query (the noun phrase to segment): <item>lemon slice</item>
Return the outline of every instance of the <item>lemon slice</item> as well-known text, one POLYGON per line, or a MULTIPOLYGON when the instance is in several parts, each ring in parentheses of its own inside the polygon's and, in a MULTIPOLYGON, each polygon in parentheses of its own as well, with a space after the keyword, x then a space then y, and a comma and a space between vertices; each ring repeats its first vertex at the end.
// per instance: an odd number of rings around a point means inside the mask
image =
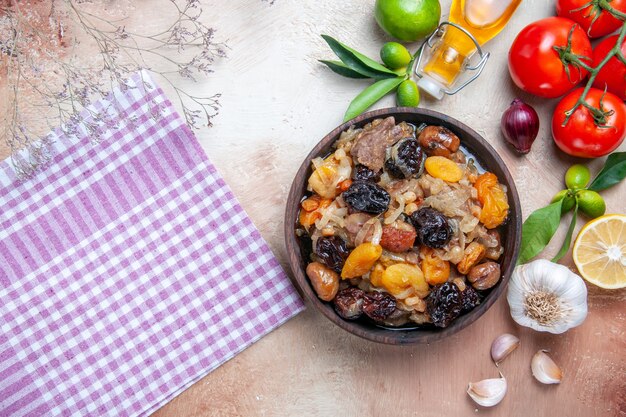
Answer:
POLYGON ((573 258, 580 274, 589 282, 606 289, 614 289, 626 287, 626 215, 618 214, 609 214, 596 218, 588 223, 582 228, 577 237, 573 249, 573 258))

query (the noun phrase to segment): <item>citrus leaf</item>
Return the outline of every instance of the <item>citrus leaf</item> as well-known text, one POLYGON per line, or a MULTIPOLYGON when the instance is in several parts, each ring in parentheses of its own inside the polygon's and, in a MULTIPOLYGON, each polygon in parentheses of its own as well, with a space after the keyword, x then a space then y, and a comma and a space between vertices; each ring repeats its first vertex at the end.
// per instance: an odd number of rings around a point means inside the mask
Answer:
POLYGON ((319 62, 323 63, 334 72, 345 77, 352 78, 361 78, 359 79, 370 78, 366 75, 364 75, 350 68, 340 61, 319 60, 319 62))
POLYGON ((350 104, 344 116, 344 121, 347 121, 357 116, 362 113, 368 108, 397 87, 406 77, 397 77, 395 78, 391 78, 380 80, 371 85, 362 91, 350 104))
POLYGON ((576 201, 572 219, 569 227, 564 241, 560 249, 557 254, 551 261, 557 263, 568 251, 570 247, 572 237, 576 224, 578 209, 578 202, 576 201))
POLYGON ((535 211, 527 218, 522 227, 522 237, 520 253, 518 260, 518 264, 525 263, 540 253, 548 244, 559 226, 561 217, 561 211, 563 199, 535 211))
POLYGON ((609 155, 602 170, 601 170, 588 188, 589 190, 598 191, 606 189, 622 181, 626 176, 626 152, 616 152, 609 155))
POLYGON ((347 67, 363 75, 365 75, 371 78, 388 78, 398 76, 393 72, 379 63, 327 35, 321 35, 333 51, 347 67))

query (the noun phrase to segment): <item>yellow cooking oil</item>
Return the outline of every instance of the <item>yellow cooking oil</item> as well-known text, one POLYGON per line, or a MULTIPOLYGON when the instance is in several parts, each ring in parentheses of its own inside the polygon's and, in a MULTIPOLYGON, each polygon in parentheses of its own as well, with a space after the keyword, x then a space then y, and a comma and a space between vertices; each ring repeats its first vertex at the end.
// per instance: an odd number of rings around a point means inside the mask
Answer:
MULTIPOLYGON (((458 25, 470 32, 481 46, 499 33, 506 25, 522 0, 454 0, 451 7, 449 21, 458 25)), ((446 32, 424 68, 424 72, 434 79, 447 86, 451 86, 462 71, 465 59, 475 52, 476 47, 473 41, 462 31, 452 26, 447 26, 446 32)))

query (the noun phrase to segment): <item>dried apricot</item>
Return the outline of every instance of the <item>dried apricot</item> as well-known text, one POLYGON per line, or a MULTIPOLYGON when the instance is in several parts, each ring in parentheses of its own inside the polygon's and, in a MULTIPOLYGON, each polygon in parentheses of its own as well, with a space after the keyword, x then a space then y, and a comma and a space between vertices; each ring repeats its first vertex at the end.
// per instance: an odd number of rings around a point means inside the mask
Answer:
POLYGON ((341 277, 344 279, 354 278, 359 277, 365 274, 372 268, 374 264, 380 257, 382 253, 382 246, 370 242, 366 242, 359 245, 350 253, 345 263, 341 272, 341 277))
POLYGON ((482 206, 481 213, 479 219, 481 223, 483 223, 486 228, 491 229, 496 227, 503 223, 508 214, 509 207, 506 193, 502 185, 498 183, 497 177, 493 173, 487 172, 478 177, 474 185, 477 191, 477 197, 482 206))
POLYGON ((431 285, 441 284, 447 281, 450 275, 450 263, 440 258, 436 255, 434 250, 423 245, 420 250, 420 255, 422 259, 421 266, 426 282, 431 285))
POLYGON ((382 264, 378 263, 376 263, 373 269, 370 274, 370 282, 373 286, 377 287, 381 287, 382 285, 382 276, 385 269, 385 268, 382 264))
POLYGON ((301 202, 301 206, 304 211, 310 212, 315 210, 319 207, 321 199, 320 195, 315 194, 301 202))
POLYGON ((464 275, 468 274, 472 267, 482 260, 486 252, 486 248, 481 244, 477 242, 472 242, 465 248, 464 255, 462 259, 457 265, 457 269, 460 273, 464 275))
POLYGON ((405 297, 413 294, 413 291, 407 291, 413 289, 420 296, 426 296, 429 290, 428 285, 425 280, 421 269, 417 266, 404 263, 397 263, 386 268, 382 275, 382 286, 390 293, 395 296, 401 296, 406 295, 405 297))
POLYGON ((321 210, 326 208, 332 203, 332 199, 321 199, 318 204, 318 207, 312 211, 300 210, 299 220, 300 224, 307 229, 317 220, 322 218, 321 210))
POLYGON ((457 182, 461 180, 463 176, 463 170, 454 161, 442 156, 431 156, 426 159, 425 166, 426 171, 432 176, 448 182, 457 182))

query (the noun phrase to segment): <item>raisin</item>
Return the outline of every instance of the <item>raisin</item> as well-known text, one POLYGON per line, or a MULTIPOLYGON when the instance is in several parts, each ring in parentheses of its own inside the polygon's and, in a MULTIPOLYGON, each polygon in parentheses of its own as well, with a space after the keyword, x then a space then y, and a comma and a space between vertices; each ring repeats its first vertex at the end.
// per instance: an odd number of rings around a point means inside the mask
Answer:
POLYGON ((354 287, 348 287, 338 292, 334 300, 334 308, 338 315, 347 320, 353 320, 358 318, 362 315, 365 293, 361 289, 354 287))
POLYGON ((450 282, 433 287, 431 292, 427 299, 427 311, 434 325, 438 327, 445 328, 455 319, 461 314, 462 306, 462 297, 461 292, 457 286, 450 282))
POLYGON ((357 164, 354 168, 352 172, 352 179, 355 181, 367 181, 376 183, 380 181, 381 176, 381 172, 376 172, 361 164, 357 164))
POLYGON ((340 273, 349 254, 345 241, 338 236, 331 236, 327 237, 321 237, 316 240, 315 253, 319 259, 319 261, 334 271, 340 273))
POLYGON ((387 210, 391 199, 389 193, 379 186, 371 182, 355 181, 350 187, 349 189, 342 194, 344 200, 353 210, 374 214, 381 214, 387 210))
POLYGON ((411 222, 416 229, 418 242, 432 248, 441 248, 447 244, 452 238, 453 232, 446 216, 433 208, 425 207, 412 213, 410 217, 411 222))
POLYGON ((480 304, 480 298, 476 290, 472 286, 467 285, 461 294, 462 301, 461 302, 461 314, 467 313, 480 304))
POLYGON ((396 308, 396 299, 391 295, 381 292, 372 292, 370 293, 366 293, 363 304, 363 312, 370 318, 375 321, 381 322, 385 320, 393 313, 396 308))
POLYGON ((423 172, 424 164, 424 154, 417 141, 411 138, 407 138, 400 141, 390 148, 389 153, 389 157, 385 162, 385 168, 391 176, 402 179, 409 178, 413 176, 417 177, 423 172))

